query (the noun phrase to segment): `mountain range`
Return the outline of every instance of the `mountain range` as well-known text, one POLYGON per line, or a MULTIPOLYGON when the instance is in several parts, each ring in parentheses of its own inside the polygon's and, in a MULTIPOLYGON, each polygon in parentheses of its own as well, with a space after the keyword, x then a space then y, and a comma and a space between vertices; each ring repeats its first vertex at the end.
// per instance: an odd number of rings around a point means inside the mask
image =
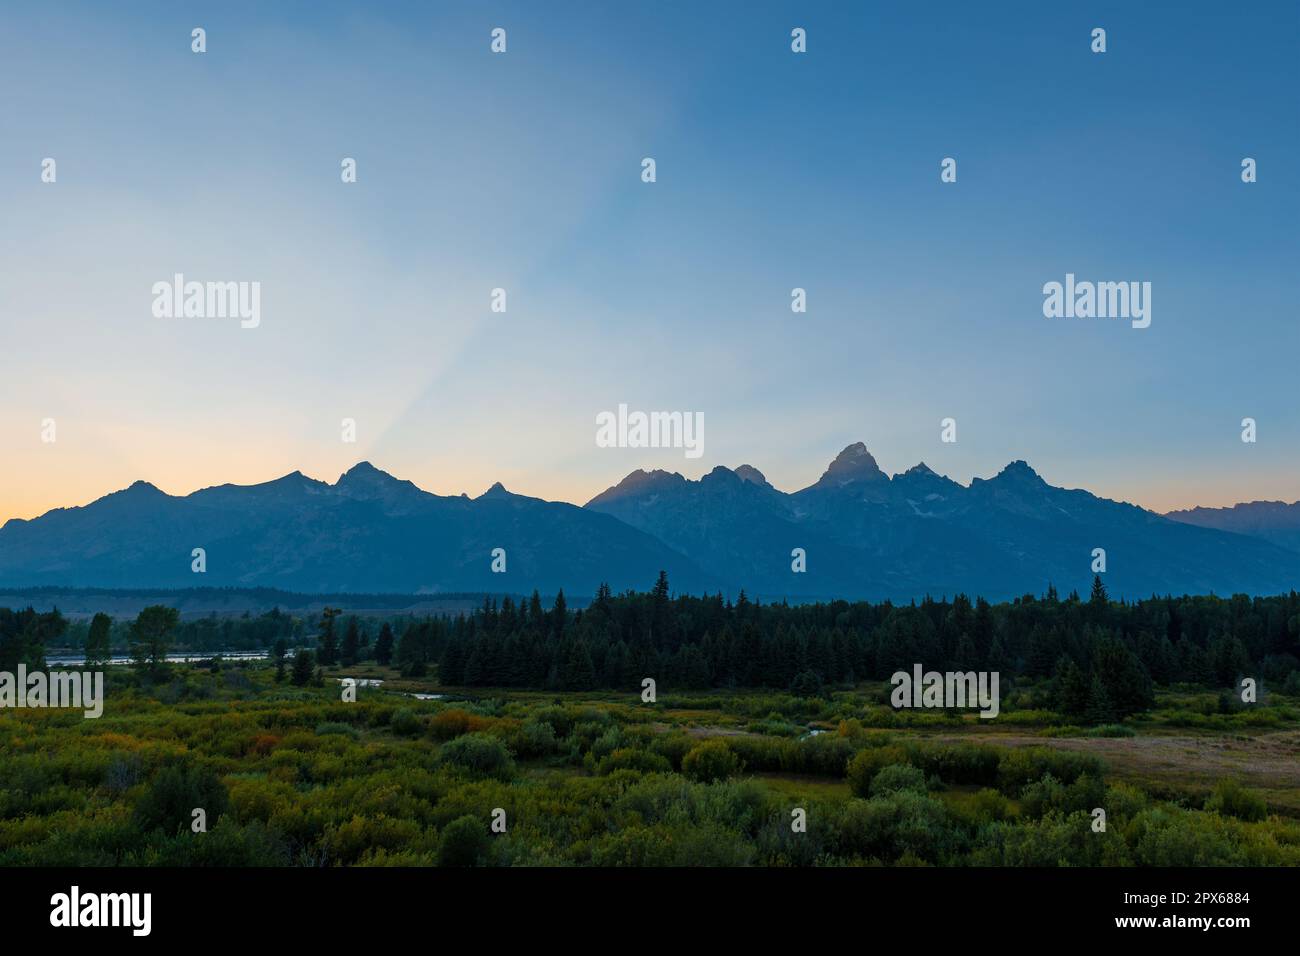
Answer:
POLYGON ((635 471, 581 507, 514 494, 497 484, 476 498, 434 495, 362 461, 331 484, 296 473, 253 486, 222 485, 175 497, 142 480, 82 507, 57 509, 31 520, 11 519, 0 530, 0 585, 129 588, 272 587, 295 592, 396 593, 496 592, 592 594, 602 582, 618 590, 648 587, 663 569, 677 592, 746 591, 768 599, 906 599, 964 593, 996 599, 1090 587, 1095 548, 1105 549, 1107 587, 1114 597, 1172 593, 1278 593, 1300 586, 1300 504, 1262 503, 1159 514, 1125 503, 1050 485, 1022 460, 1010 463, 995 476, 962 485, 922 465, 887 476, 862 443, 844 448, 817 482, 792 494, 776 489, 755 466, 717 467, 696 481, 666 471, 635 471), (201 576, 190 569, 193 549, 204 548, 206 569, 201 576), (492 571, 496 548, 505 549, 505 573, 492 571), (794 572, 795 549, 802 549, 806 571, 794 572))
POLYGON ((1166 516, 1174 520, 1194 525, 1260 537, 1291 550, 1300 551, 1300 502, 1286 503, 1279 501, 1255 501, 1235 505, 1228 508, 1197 508, 1169 512, 1166 516))

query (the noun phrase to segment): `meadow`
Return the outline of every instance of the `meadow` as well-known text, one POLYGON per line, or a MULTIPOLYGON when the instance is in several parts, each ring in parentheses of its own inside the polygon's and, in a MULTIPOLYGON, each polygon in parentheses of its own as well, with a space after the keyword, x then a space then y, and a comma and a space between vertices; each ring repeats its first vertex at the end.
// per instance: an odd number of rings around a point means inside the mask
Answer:
POLYGON ((1226 710, 1218 694, 1186 684, 1157 688, 1154 707, 1108 724, 1081 725, 1049 708, 1042 683, 1023 678, 1006 694, 999 719, 984 722, 968 711, 894 711, 886 681, 865 681, 804 695, 772 690, 661 690, 653 703, 642 701, 640 689, 561 692, 440 685, 436 667, 417 677, 374 661, 324 667, 298 687, 268 661, 108 669, 107 707, 99 720, 59 710, 0 710, 0 865, 459 866, 933 865, 938 866, 1269 866, 1300 865, 1300 698, 1274 692, 1250 710, 1226 710), (383 681, 358 688, 356 702, 342 701, 340 676, 383 681), (195 809, 203 810, 205 832, 195 832, 195 809))

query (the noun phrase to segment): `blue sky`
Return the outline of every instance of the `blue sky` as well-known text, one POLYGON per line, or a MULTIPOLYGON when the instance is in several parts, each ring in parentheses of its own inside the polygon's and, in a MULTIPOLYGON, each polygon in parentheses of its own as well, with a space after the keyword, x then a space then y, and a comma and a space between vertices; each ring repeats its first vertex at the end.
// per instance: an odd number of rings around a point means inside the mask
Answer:
POLYGON ((861 439, 891 473, 921 461, 965 483, 1023 457, 1050 481, 1158 508, 1300 496, 1296 297, 1300 4, 467 3, 30 5, 7 7, 0 36, 0 324, 7 360, 0 382, 0 439, 12 453, 0 479, 0 519, 87 501, 143 477, 176 494, 214 483, 263 481, 296 469, 327 480, 362 458, 438 493, 479 493, 497 479, 516 492, 582 502, 638 466, 699 473, 750 462, 787 491, 813 482, 842 446, 861 439), (193 279, 261 281, 262 325, 251 331, 222 320, 154 319, 149 287, 178 271, 193 279), (1043 318, 1041 287, 1070 271, 1081 279, 1151 281, 1153 324, 1043 318), (704 413, 705 454, 595 447, 595 414, 619 406, 704 413), (489 53, 489 31, 507 29, 508 53, 489 53), (357 158, 359 182, 340 183, 342 157, 357 158), (1240 442, 1241 418, 1259 421, 1258 443, 1240 442), (941 444, 939 420, 957 419, 958 442, 941 444), (957 158, 958 182, 940 183, 940 160, 957 158), (794 286, 808 289, 808 313, 789 311, 794 286), (493 287, 508 290, 507 314, 488 310, 493 287), (42 158, 58 160, 58 183, 40 183, 42 158), (790 52, 791 28, 807 29, 808 53, 790 52), (190 52, 192 27, 207 29, 208 53, 190 52), (1107 53, 1090 53, 1090 30, 1107 29, 1107 53), (1240 182, 1244 156, 1258 160, 1258 183, 1240 182), (357 419, 357 443, 340 442, 341 418, 357 419), (640 182, 644 156, 656 158, 658 182, 640 182), (58 422, 58 441, 40 442, 42 419, 58 422))

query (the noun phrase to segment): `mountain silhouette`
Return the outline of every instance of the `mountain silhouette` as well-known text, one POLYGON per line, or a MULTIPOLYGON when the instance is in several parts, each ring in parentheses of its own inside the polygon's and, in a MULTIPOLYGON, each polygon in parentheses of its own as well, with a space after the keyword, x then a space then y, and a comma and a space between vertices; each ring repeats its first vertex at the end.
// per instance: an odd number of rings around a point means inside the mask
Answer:
POLYGON ((610 517, 574 506, 512 494, 498 484, 478 498, 434 495, 362 461, 331 484, 295 473, 254 486, 223 485, 173 497, 142 481, 83 507, 54 510, 32 521, 10 520, 0 530, 0 582, 10 586, 54 584, 82 587, 272 587, 301 592, 421 593, 568 589, 578 594, 593 593, 602 581, 620 589, 649 586, 660 569, 701 587, 714 582, 689 560, 648 535, 610 517), (204 548, 207 570, 201 575, 191 570, 192 549, 204 548), (505 549, 506 573, 492 573, 492 551, 505 549))
POLYGON ((1288 528, 1300 528, 1300 507, 1270 503, 1160 515, 1136 506, 1050 485, 1024 461, 1013 461, 993 477, 962 485, 920 464, 893 476, 885 474, 863 443, 852 444, 835 457, 817 482, 792 494, 776 489, 755 466, 717 467, 697 480, 661 470, 633 472, 582 507, 514 494, 498 483, 476 498, 434 495, 362 461, 331 484, 296 472, 255 486, 221 485, 175 497, 142 480, 82 507, 56 509, 32 520, 12 519, 0 529, 0 585, 110 588, 263 587, 314 593, 566 592, 587 596, 605 581, 616 590, 648 587, 662 568, 677 592, 740 591, 770 599, 894 599, 965 593, 1006 600, 1055 586, 1063 593, 1090 587, 1094 548, 1106 550, 1105 582, 1113 597, 1174 593, 1279 593, 1300 585, 1300 552, 1288 549, 1288 528), (206 573, 190 570, 194 548, 205 550, 206 573), (493 550, 505 549, 506 573, 492 573, 493 550), (792 571, 795 549, 802 549, 806 571, 792 571))
POLYGON ((974 479, 968 487, 939 475, 923 463, 891 477, 884 474, 862 442, 845 447, 815 484, 790 494, 775 489, 750 465, 734 471, 719 467, 695 482, 669 472, 635 472, 586 504, 652 535, 696 561, 709 574, 765 594, 794 597, 900 599, 962 592, 1004 599, 1041 592, 1051 583, 1063 592, 1090 588, 1094 548, 1106 550, 1105 582, 1113 595, 1148 596, 1153 593, 1276 593, 1300 585, 1300 555, 1264 540, 1174 521, 1139 507, 1049 485, 1024 461, 1013 461, 992 479, 974 479), (804 548, 808 569, 799 575, 791 572, 792 549, 804 548))
POLYGON ((1279 501, 1254 501, 1225 508, 1197 508, 1168 512, 1166 517, 1179 522, 1259 537, 1291 550, 1300 552, 1300 502, 1287 503, 1279 501))

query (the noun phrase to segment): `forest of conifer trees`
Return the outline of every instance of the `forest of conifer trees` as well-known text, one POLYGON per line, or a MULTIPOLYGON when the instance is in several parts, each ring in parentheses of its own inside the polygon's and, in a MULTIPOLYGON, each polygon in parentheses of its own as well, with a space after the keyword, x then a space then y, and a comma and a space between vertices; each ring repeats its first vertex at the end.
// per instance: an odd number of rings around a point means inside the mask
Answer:
POLYGON ((1294 691, 1300 684, 1300 597, 1154 597, 1133 603, 1109 600, 1099 578, 1087 600, 1074 593, 1063 599, 1054 591, 997 605, 964 596, 905 605, 838 602, 811 605, 763 604, 745 598, 671 596, 664 576, 650 592, 613 595, 604 587, 587 608, 570 612, 561 593, 549 610, 535 592, 528 601, 488 600, 474 615, 410 622, 397 643, 396 663, 409 675, 420 675, 436 663, 440 682, 452 686, 493 686, 567 690, 634 687, 646 675, 667 686, 689 689, 759 687, 814 693, 823 687, 885 678, 916 663, 935 670, 992 670, 1009 677, 1052 678, 1054 705, 1065 713, 1102 719, 1127 716, 1152 705, 1152 685, 1183 683, 1228 688, 1245 676, 1294 691))

